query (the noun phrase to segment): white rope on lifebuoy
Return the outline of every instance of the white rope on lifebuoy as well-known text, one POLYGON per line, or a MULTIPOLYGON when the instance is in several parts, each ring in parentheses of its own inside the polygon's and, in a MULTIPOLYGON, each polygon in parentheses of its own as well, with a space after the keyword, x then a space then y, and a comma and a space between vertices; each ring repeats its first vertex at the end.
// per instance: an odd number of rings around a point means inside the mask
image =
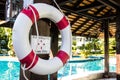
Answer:
POLYGON ((16 20, 13 27, 13 44, 15 52, 21 63, 22 64, 24 65, 25 63, 26 70, 28 67, 28 70, 36 74, 44 75, 53 73, 57 71, 66 63, 69 58, 69 56, 71 53, 71 34, 70 25, 68 21, 64 15, 58 10, 54 7, 50 5, 42 3, 31 4, 30 6, 35 13, 36 17, 37 20, 43 18, 47 18, 54 22, 57 26, 59 30, 62 37, 62 43, 60 49, 56 55, 53 59, 45 60, 38 57, 33 50, 30 45, 29 38, 29 32, 33 23, 35 22, 33 12, 32 14, 31 8, 30 10, 28 5, 28 9, 23 9, 16 19, 16 20), (34 58, 35 55, 35 60, 34 58), (32 62, 33 60, 33 64, 32 62))

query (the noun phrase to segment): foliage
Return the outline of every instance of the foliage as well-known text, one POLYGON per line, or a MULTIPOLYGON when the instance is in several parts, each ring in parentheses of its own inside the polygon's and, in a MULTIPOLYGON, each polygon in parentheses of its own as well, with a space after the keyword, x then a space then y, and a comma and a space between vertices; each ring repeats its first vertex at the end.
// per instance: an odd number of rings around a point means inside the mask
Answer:
MULTIPOLYGON (((116 43, 115 38, 109 38, 109 54, 115 54, 116 50, 116 43)), ((100 53, 104 54, 104 39, 101 39, 101 43, 103 45, 99 48, 103 51, 100 53)))
POLYGON ((9 55, 14 55, 13 51, 12 40, 12 29, 8 28, 1 27, 0 30, 0 53, 3 54, 8 54, 10 50, 10 54, 9 55), (11 54, 11 53, 12 53, 13 54, 11 54))
POLYGON ((81 46, 76 47, 81 50, 80 51, 81 56, 85 57, 86 58, 92 54, 96 54, 97 52, 100 53, 101 53, 101 51, 100 47, 102 46, 99 41, 99 39, 92 38, 92 39, 81 46))
POLYGON ((115 46, 116 48, 116 43, 115 38, 110 38, 109 41, 109 54, 115 54, 116 50, 116 49, 115 46))
POLYGON ((0 29, 0 53, 5 53, 10 49, 7 47, 8 41, 9 40, 7 36, 6 31, 2 26, 0 29))
POLYGON ((72 52, 74 55, 77 49, 76 45, 76 41, 74 40, 73 39, 72 46, 72 52))
POLYGON ((86 58, 90 55, 90 51, 88 50, 83 50, 80 52, 82 57, 85 58, 86 58))
POLYGON ((76 40, 73 40, 72 43, 75 47, 77 43, 76 40))

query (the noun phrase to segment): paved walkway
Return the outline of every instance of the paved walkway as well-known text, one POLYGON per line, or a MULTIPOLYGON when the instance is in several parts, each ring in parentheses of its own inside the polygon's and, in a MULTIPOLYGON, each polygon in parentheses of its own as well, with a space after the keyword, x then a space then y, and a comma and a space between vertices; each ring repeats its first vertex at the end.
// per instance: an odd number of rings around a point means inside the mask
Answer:
POLYGON ((1 60, 6 61, 18 61, 18 58, 17 57, 7 56, 0 56, 0 62, 1 60))

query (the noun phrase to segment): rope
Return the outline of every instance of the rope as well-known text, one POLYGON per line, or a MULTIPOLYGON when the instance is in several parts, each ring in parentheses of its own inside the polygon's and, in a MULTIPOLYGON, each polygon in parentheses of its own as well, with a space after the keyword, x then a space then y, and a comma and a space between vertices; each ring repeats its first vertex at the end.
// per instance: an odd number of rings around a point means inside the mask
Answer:
MULTIPOLYGON (((34 16, 35 22, 35 26, 37 37, 37 43, 38 43, 39 38, 39 34, 37 22, 36 16, 34 11, 29 5, 29 7, 32 11, 34 16)), ((38 46, 36 46, 35 50, 36 50, 38 46)), ((37 45, 37 44, 36 44, 36 45, 37 45)))
MULTIPOLYGON (((38 46, 37 44, 38 44, 39 37, 39 33, 38 28, 36 16, 34 11, 29 5, 27 8, 29 7, 32 11, 33 15, 34 15, 35 25, 37 37, 37 42, 35 50, 35 52, 38 46)), ((23 75, 26 80, 29 80, 25 74, 25 70, 28 70, 33 64, 35 60, 36 56, 36 55, 35 53, 33 60, 30 65, 26 68, 26 64, 23 64, 23 67, 21 64, 21 67, 23 71, 23 75)))
POLYGON ((53 0, 53 1, 56 5, 60 11, 61 12, 64 14, 62 10, 56 1, 57 0, 53 0))
MULTIPOLYGON (((62 14, 64 15, 64 13, 56 1, 57 0, 53 0, 53 1, 62 14)), ((70 22, 67 16, 65 16, 68 21, 69 25, 70 23, 70 22)))
POLYGON ((21 64, 21 67, 23 71, 23 77, 27 80, 29 80, 25 74, 25 70, 24 69, 26 65, 24 63, 23 67, 21 64))
POLYGON ((31 66, 32 67, 33 64, 35 60, 36 57, 36 53, 31 64, 29 64, 31 65, 26 68, 27 67, 23 67, 27 65, 26 64, 22 64, 24 65, 20 67, 24 70, 28 70, 31 66))

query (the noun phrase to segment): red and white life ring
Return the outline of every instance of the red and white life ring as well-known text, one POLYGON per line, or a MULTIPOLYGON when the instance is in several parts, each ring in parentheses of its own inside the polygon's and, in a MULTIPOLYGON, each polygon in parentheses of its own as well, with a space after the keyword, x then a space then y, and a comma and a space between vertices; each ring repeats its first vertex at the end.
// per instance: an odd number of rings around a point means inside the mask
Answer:
POLYGON ((34 10, 37 20, 43 18, 47 18, 54 22, 58 27, 59 30, 62 37, 62 43, 61 47, 56 56, 52 59, 46 60, 42 59, 37 56, 34 58, 35 54, 36 55, 32 48, 31 48, 29 40, 29 32, 33 23, 35 22, 34 20, 34 16, 31 10, 32 9, 23 9, 20 13, 16 19, 16 20, 13 27, 13 37, 12 35, 13 41, 13 45, 15 52, 21 63, 22 64, 26 64, 26 67, 29 67, 29 71, 30 71, 37 74, 44 75, 53 73, 57 71, 66 63, 69 58, 69 56, 71 52, 71 34, 70 25, 68 21, 62 13, 54 7, 50 5, 42 3, 35 3, 37 4, 33 4, 29 6, 34 10), (34 61, 32 65, 31 64, 33 60, 34 59, 34 61))

